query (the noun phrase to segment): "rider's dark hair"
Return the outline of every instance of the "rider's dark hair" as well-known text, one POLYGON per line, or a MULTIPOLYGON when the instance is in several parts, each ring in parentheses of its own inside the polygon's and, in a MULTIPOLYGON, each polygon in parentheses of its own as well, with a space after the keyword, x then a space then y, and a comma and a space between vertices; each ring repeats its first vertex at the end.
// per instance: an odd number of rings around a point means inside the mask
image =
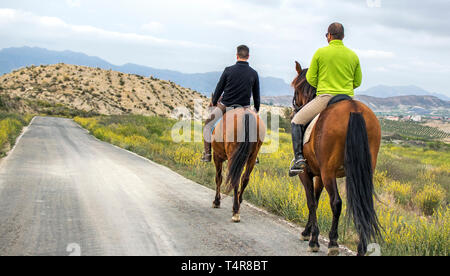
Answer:
POLYGON ((341 40, 344 38, 345 34, 344 26, 340 23, 335 22, 330 25, 328 29, 328 33, 332 35, 335 39, 341 40))
POLYGON ((237 54, 240 58, 244 59, 248 59, 249 57, 250 51, 249 47, 248 47, 245 45, 241 45, 237 47, 237 54))

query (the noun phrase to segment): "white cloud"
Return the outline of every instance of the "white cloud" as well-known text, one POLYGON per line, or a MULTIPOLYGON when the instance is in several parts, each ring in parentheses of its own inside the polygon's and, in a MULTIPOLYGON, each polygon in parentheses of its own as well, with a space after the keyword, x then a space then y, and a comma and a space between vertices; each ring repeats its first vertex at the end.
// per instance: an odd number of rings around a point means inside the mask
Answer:
POLYGON ((374 67, 374 71, 381 72, 388 72, 389 70, 384 66, 380 66, 375 68, 374 67))
POLYGON ((144 35, 133 33, 128 33, 112 31, 107 30, 93 26, 87 25, 78 25, 70 24, 61 19, 56 17, 40 16, 27 12, 11 9, 0 9, 0 25, 11 24, 23 24, 24 28, 18 28, 19 32, 21 29, 34 30, 36 35, 41 35, 45 34, 50 35, 54 35, 54 37, 62 37, 60 36, 73 37, 74 34, 81 39, 85 40, 98 41, 99 39, 136 44, 153 45, 160 45, 191 48, 202 48, 219 49, 217 47, 206 44, 180 40, 174 40, 164 39, 149 35, 144 35))
POLYGON ((376 50, 367 50, 355 49, 355 51, 358 55, 359 56, 363 58, 373 59, 377 59, 381 58, 385 59, 394 58, 395 56, 396 55, 392 52, 376 50))
POLYGON ((159 22, 153 21, 148 23, 147 23, 141 26, 141 29, 148 32, 153 33, 160 33, 164 31, 164 29, 165 29, 163 24, 159 22))
POLYGON ((2 22, 8 22, 6 21, 13 20, 15 18, 15 14, 16 14, 14 10, 10 9, 0 9, 0 20, 4 21, 2 22))
POLYGON ((73 8, 77 8, 81 6, 81 0, 66 0, 66 3, 69 7, 73 8))
POLYGON ((54 17, 50 17, 44 16, 45 17, 41 17, 35 18, 39 24, 45 27, 68 27, 68 25, 62 20, 58 18, 54 17))
POLYGON ((450 66, 445 64, 429 61, 415 60, 411 62, 410 70, 424 72, 449 73, 450 73, 450 66))
POLYGON ((218 20, 210 22, 207 23, 214 25, 218 27, 222 27, 238 29, 241 28, 242 30, 242 26, 237 22, 232 20, 223 19, 225 20, 218 20))

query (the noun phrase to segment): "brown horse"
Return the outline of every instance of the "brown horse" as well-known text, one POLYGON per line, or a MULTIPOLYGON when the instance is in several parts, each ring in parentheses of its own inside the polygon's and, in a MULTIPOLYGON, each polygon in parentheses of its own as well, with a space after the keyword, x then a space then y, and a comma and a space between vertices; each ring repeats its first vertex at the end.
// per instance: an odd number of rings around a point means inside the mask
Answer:
MULTIPOLYGON (((329 106, 320 116, 312 132, 310 142, 304 146, 304 155, 308 163, 308 169, 299 176, 305 188, 309 213, 309 220, 305 230, 302 234, 302 239, 309 242, 310 251, 316 252, 320 249, 318 240, 319 230, 316 214, 318 203, 324 187, 328 191, 333 216, 333 220, 330 234, 329 255, 339 255, 338 236, 338 226, 342 208, 342 201, 339 194, 336 179, 346 177, 347 207, 349 218, 353 218, 356 230, 359 236, 358 255, 366 255, 368 242, 381 238, 380 227, 374 207, 374 197, 373 175, 376 165, 381 142, 381 127, 376 115, 364 104, 355 100, 344 100, 329 106)), ((294 106, 297 111, 315 97, 315 89, 305 91, 304 86, 307 70, 303 70, 297 61, 296 68, 298 75, 292 83, 295 89, 294 106)))
POLYGON ((245 108, 236 108, 225 113, 224 117, 214 130, 212 145, 214 152, 214 161, 216 168, 216 196, 213 204, 213 208, 220 208, 221 192, 221 187, 223 180, 222 174, 224 161, 228 161, 228 176, 226 182, 225 194, 229 194, 234 189, 233 222, 240 223, 240 206, 243 201, 243 194, 249 182, 250 176, 255 166, 258 154, 262 146, 265 137, 266 129, 264 124, 258 115, 249 109, 245 108), (242 176, 245 167, 247 168, 242 176))

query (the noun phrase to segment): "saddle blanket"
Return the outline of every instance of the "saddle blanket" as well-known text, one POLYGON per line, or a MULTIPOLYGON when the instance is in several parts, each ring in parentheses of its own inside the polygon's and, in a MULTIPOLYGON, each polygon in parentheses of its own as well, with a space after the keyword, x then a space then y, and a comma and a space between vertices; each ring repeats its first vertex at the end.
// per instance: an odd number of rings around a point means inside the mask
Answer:
MULTIPOLYGON (((320 116, 320 114, 318 114, 310 124, 307 129, 304 136, 304 142, 303 144, 305 145, 310 142, 312 132, 314 128, 317 123, 320 116)), ((332 98, 328 104, 328 108, 333 105, 334 105, 343 101, 352 100, 353 100, 353 98, 347 95, 337 95, 332 98)))
POLYGON ((214 125, 212 126, 211 131, 213 135, 214 133, 214 132, 217 127, 223 119, 223 117, 220 118, 220 119, 216 121, 214 125))
POLYGON ((309 125, 306 131, 305 132, 303 144, 305 145, 310 142, 311 139, 311 135, 314 128, 316 124, 317 123, 320 116, 320 114, 319 113, 309 125))

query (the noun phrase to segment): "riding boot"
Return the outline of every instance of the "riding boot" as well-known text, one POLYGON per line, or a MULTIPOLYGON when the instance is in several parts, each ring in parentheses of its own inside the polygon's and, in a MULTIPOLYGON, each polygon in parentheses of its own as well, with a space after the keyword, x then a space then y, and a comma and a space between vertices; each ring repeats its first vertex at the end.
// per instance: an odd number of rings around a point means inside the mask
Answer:
POLYGON ((204 144, 204 151, 203 156, 201 160, 203 162, 204 162, 208 163, 212 161, 211 147, 211 143, 205 141, 204 144))
POLYGON ((292 162, 289 174, 290 177, 293 177, 301 173, 303 173, 306 168, 306 160, 303 155, 303 142, 305 127, 302 125, 298 125, 293 123, 292 126, 292 136, 293 148, 295 156, 295 158, 292 162))

